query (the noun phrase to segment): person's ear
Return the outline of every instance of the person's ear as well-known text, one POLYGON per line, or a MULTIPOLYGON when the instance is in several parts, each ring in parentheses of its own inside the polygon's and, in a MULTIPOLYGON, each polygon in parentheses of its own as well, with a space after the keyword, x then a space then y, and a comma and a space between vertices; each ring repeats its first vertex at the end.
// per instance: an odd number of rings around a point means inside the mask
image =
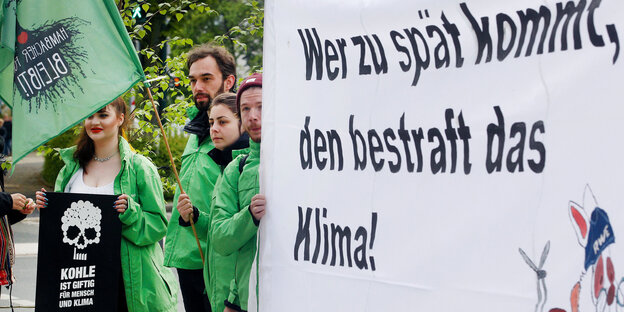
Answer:
POLYGON ((224 82, 225 90, 227 92, 229 92, 234 85, 235 83, 235 79, 234 75, 231 75, 227 76, 224 82))
POLYGON ((118 121, 118 127, 120 127, 123 123, 125 119, 125 114, 121 113, 119 116, 118 121))

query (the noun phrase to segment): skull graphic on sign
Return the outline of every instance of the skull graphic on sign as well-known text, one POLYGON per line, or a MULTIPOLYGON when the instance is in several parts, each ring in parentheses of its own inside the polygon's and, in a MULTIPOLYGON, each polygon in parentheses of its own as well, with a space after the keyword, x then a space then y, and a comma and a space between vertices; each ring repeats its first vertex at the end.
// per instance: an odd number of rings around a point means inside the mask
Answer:
POLYGON ((63 242, 76 247, 79 249, 83 249, 90 244, 95 244, 99 243, 101 234, 101 228, 100 224, 102 219, 101 210, 90 202, 80 200, 72 203, 70 208, 65 211, 63 217, 61 218, 63 234, 63 242))

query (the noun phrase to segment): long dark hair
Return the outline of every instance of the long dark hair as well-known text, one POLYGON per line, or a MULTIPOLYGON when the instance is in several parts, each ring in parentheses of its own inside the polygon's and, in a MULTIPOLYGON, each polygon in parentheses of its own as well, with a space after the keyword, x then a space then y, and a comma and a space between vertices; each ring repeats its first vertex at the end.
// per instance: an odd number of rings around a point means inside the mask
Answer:
MULTIPOLYGON (((95 153, 94 144, 93 140, 89 137, 84 127, 83 128, 76 143, 77 147, 73 155, 75 159, 77 159, 79 164, 83 169, 86 174, 86 166, 91 159, 93 159, 95 153)), ((111 106, 117 115, 124 114, 124 116, 127 116, 126 111, 126 104, 122 97, 118 97, 118 98, 111 102, 107 106, 111 106)), ((127 118, 124 118, 124 121, 121 125, 118 130, 120 135, 121 135, 127 123, 127 118)), ((96 112, 99 113, 104 112, 106 109, 106 106, 96 112)))

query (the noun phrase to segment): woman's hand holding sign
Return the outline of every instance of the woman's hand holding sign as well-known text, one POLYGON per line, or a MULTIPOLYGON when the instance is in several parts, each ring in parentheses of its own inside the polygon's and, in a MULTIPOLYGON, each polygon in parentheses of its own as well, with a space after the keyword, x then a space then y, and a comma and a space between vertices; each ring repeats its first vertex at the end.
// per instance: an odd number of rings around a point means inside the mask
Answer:
POLYGON ((35 205, 37 209, 46 208, 47 206, 47 199, 45 194, 46 190, 43 188, 41 188, 41 190, 36 192, 36 200, 35 205))
POLYGON ((115 209, 120 213, 124 213, 126 210, 128 206, 128 200, 127 202, 128 196, 125 194, 123 194, 119 196, 117 201, 115 201, 114 208, 115 209))

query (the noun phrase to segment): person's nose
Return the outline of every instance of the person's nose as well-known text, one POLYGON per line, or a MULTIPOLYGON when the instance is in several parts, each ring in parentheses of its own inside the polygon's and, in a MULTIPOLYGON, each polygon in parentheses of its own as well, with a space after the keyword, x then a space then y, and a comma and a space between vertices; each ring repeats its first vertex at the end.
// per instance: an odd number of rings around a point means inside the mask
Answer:
POLYGON ((193 93, 195 94, 202 93, 206 93, 206 83, 205 83, 201 80, 197 80, 193 88, 193 93))
POLYGON ((255 121, 256 121, 260 118, 261 114, 261 110, 256 108, 255 108, 251 110, 251 113, 250 118, 255 121))

